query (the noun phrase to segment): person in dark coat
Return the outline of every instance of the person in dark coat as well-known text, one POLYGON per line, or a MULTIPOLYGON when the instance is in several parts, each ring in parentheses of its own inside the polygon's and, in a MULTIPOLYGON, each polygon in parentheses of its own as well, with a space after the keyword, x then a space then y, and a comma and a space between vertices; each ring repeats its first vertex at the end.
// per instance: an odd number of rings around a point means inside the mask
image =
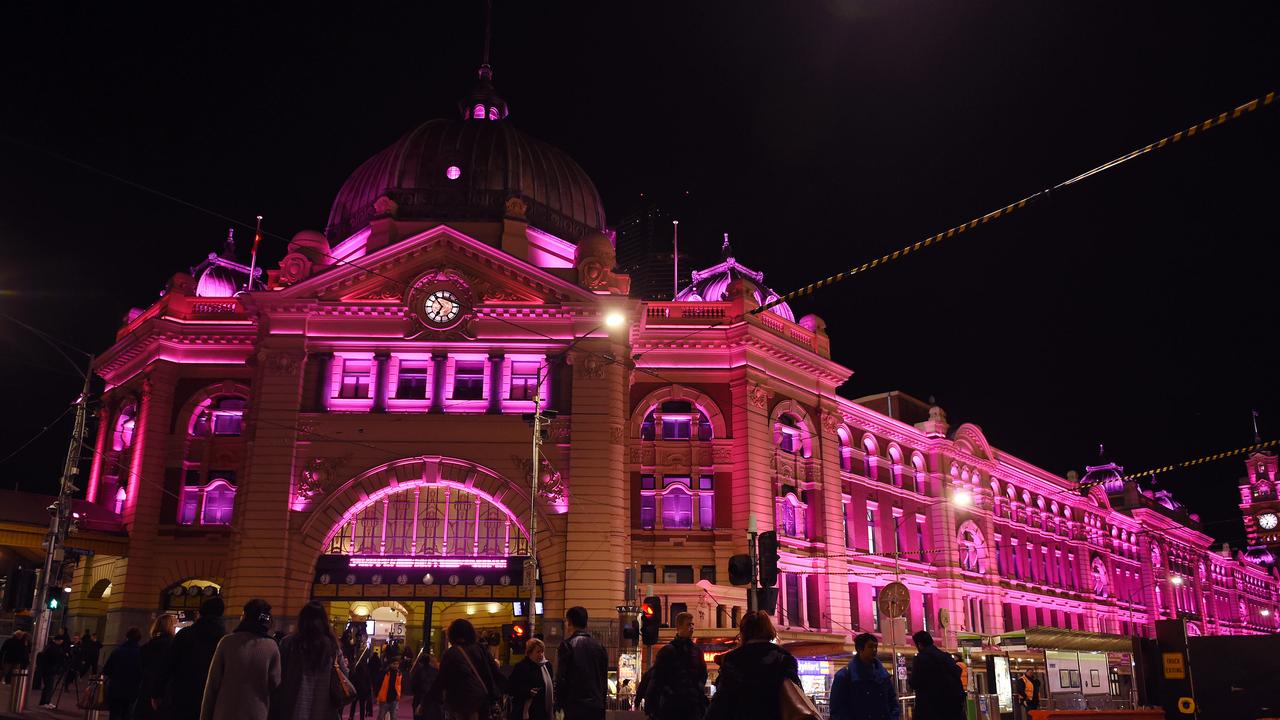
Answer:
POLYGON ((98 640, 96 632, 86 630, 82 635, 81 646, 82 644, 82 660, 84 664, 84 669, 83 674, 90 675, 95 675, 98 673, 100 661, 100 654, 103 648, 102 643, 98 640))
POLYGON ((720 660, 720 672, 715 684, 716 690, 707 712, 706 720, 778 720, 780 713, 780 700, 781 682, 791 682, 800 687, 797 661, 789 652, 773 643, 776 633, 769 615, 763 611, 748 612, 739 623, 739 647, 725 654, 720 660))
POLYGON ((569 609, 566 614, 569 636, 559 647, 557 657, 558 666, 555 683, 555 707, 564 710, 566 720, 600 720, 604 718, 607 693, 607 674, 608 664, 607 653, 601 644, 587 632, 588 616, 586 609, 578 605, 569 609))
POLYGON ((348 670, 338 639, 334 635, 324 605, 314 600, 304 605, 299 614, 295 632, 284 637, 279 643, 281 658, 281 684, 272 696, 269 712, 271 720, 339 720, 340 708, 334 706, 330 695, 331 681, 335 665, 345 674, 348 670))
POLYGON ((705 689, 707 669, 700 649, 693 644, 694 620, 692 613, 682 612, 675 616, 676 637, 659 651, 653 667, 649 673, 652 677, 646 688, 645 707, 649 716, 662 720, 700 720, 706 711, 707 701, 705 689))
POLYGON ((854 638, 855 654, 848 666, 838 671, 833 680, 830 692, 830 720, 898 720, 901 714, 892 677, 877 658, 878 642, 873 634, 863 633, 854 638))
POLYGON ((20 668, 26 668, 29 662, 29 642, 26 631, 18 630, 11 637, 6 640, 0 650, 0 663, 3 663, 3 683, 11 684, 13 671, 20 668))
POLYGON ((916 693, 914 720, 962 720, 966 717, 965 700, 966 694, 960 680, 961 672, 953 657, 936 647, 930 634, 926 631, 918 631, 912 637, 917 649, 908 680, 911 687, 916 693))
POLYGON ((52 637, 45 649, 38 654, 36 661, 36 672, 39 680, 42 684, 41 689, 40 708, 55 709, 52 699, 59 680, 65 672, 66 658, 66 653, 63 645, 64 639, 60 634, 52 637))
POLYGON ((125 641, 114 649, 103 667, 103 674, 106 679, 106 698, 109 710, 109 720, 129 720, 132 708, 139 695, 142 682, 142 668, 140 644, 142 637, 141 629, 132 626, 126 633, 125 641))
POLYGON ((226 634, 223 619, 225 605, 221 597, 213 596, 201 604, 197 621, 176 634, 166 653, 165 659, 148 690, 153 707, 161 710, 161 716, 169 720, 199 720, 202 698, 210 664, 219 641, 226 634))
POLYGON ((159 712, 158 703, 153 705, 152 698, 155 692, 156 683, 166 662, 173 639, 177 617, 167 613, 157 617, 151 629, 151 639, 140 648, 141 676, 141 691, 136 701, 133 713, 134 720, 156 720, 163 717, 159 712))
POLYGON ((435 663, 435 659, 428 650, 425 648, 412 669, 410 676, 410 690, 412 695, 414 720, 443 720, 443 709, 439 703, 430 701, 428 695, 439 674, 439 670, 435 663))
POLYGON ((459 720, 476 720, 487 717, 488 708, 500 697, 498 672, 494 661, 486 649, 478 645, 475 627, 466 619, 458 619, 451 623, 445 633, 451 647, 442 655, 439 674, 428 693, 428 700, 442 704, 446 711, 459 720))
POLYGON ((510 700, 508 720, 553 720, 555 702, 553 669, 546 659, 545 644, 541 639, 535 638, 529 640, 526 646, 524 659, 513 667, 508 681, 507 690, 510 700))

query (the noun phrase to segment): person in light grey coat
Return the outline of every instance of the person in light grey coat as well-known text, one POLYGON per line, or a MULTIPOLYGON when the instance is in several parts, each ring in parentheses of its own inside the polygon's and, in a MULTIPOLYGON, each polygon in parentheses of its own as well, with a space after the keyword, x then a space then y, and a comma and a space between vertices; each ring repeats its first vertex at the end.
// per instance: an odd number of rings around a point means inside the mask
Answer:
POLYGON ((255 599, 246 603, 240 624, 233 633, 222 638, 215 651, 205 686, 200 720, 268 720, 271 695, 281 684, 281 659, 278 645, 270 635, 271 621, 271 607, 265 600, 255 599))

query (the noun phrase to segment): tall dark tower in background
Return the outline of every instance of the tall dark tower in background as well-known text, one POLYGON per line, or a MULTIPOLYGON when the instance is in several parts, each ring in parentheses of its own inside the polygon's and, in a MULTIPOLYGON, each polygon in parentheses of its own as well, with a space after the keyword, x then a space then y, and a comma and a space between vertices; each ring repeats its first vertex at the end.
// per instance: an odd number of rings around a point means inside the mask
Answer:
POLYGON ((692 243, 694 225, 690 224, 688 194, 684 193, 678 196, 659 200, 643 194, 640 201, 625 218, 618 223, 616 246, 619 269, 631 275, 631 296, 644 299, 671 300, 673 295, 673 220, 679 220, 682 238, 679 254, 681 288, 687 284, 694 264, 694 255, 685 250, 685 243, 692 243))

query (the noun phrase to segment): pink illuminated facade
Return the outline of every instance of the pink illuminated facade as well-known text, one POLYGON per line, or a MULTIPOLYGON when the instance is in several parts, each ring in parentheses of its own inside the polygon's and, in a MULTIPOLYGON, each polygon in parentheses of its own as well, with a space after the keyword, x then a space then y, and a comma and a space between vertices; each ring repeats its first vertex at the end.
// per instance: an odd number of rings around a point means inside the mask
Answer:
POLYGON ((722 263, 698 272, 672 303, 629 298, 598 196, 587 175, 566 155, 515 130, 485 68, 459 119, 428 121, 356 169, 334 201, 327 232, 299 231, 277 266, 253 284, 231 249, 170 280, 160 301, 130 315, 96 368, 107 384, 87 498, 117 513, 131 540, 127 557, 96 556, 78 569, 72 615, 105 620, 109 636, 187 595, 223 592, 231 604, 266 596, 284 623, 313 596, 358 616, 357 603, 400 608, 412 632, 427 630, 443 600, 506 603, 529 597, 522 563, 534 541, 539 552, 538 592, 550 619, 579 603, 605 624, 625 600, 624 570, 633 568, 640 585, 699 615, 698 627, 728 634, 746 605, 744 590, 727 583, 727 559, 743 551, 749 519, 778 532, 783 547, 777 618, 787 637, 844 646, 859 630, 885 631, 874 605, 879 589, 898 578, 911 589, 908 629, 929 629, 950 647, 959 633, 994 634, 1038 626, 1124 635, 1151 635, 1155 620, 1183 616, 1196 634, 1271 633, 1280 619, 1276 574, 1249 557, 1215 546, 1191 515, 1170 497, 1127 483, 1116 465, 1092 466, 1084 479, 1057 476, 994 448, 975 424, 950 425, 943 411, 895 392, 850 401, 836 393, 854 371, 832 358, 825 322, 782 305, 764 314, 750 311, 777 296, 724 242, 722 263), (545 462, 532 467, 527 423, 536 396, 558 413, 544 441, 545 462), (629 322, 607 329, 604 317, 620 311, 629 322))

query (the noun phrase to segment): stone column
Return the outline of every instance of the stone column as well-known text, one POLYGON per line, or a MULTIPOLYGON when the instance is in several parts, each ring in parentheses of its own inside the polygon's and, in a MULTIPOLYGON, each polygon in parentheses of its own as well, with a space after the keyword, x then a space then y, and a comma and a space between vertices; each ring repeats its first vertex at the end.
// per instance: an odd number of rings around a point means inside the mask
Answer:
POLYGON ((285 630, 307 596, 286 593, 286 584, 295 579, 289 575, 289 556, 297 535, 291 531, 290 503, 295 471, 294 467, 298 417, 302 388, 300 365, 304 355, 296 340, 286 340, 273 343, 268 339, 257 353, 247 423, 252 439, 248 445, 245 465, 248 475, 238 488, 233 519, 234 532, 227 582, 223 592, 228 616, 235 617, 240 606, 251 598, 263 598, 272 604, 277 627, 285 630))
POLYGON ((967 611, 964 603, 959 570, 956 534, 958 523, 956 517, 957 509, 950 499, 952 490, 944 472, 945 460, 940 452, 934 451, 929 458, 929 466, 936 487, 942 500, 931 505, 928 514, 931 537, 931 549, 935 551, 930 557, 935 569, 938 590, 934 605, 938 609, 947 609, 950 619, 949 626, 934 636, 938 646, 955 647, 957 624, 967 611))
MULTIPOLYGON (((820 566, 825 574, 818 586, 822 591, 820 606, 824 615, 823 625, 834 633, 850 634, 851 624, 847 575, 848 562, 844 537, 844 505, 842 497, 842 480, 840 470, 840 448, 836 431, 843 421, 835 405, 826 405, 820 410, 818 441, 815 445, 816 468, 819 475, 815 480, 820 488, 817 501, 810 504, 811 512, 816 506, 821 514, 816 524, 821 535, 816 539, 825 543, 825 560, 820 566)), ((887 516, 892 522, 892 508, 887 516)))
POLYGON ((429 412, 434 413, 444 413, 445 379, 448 357, 446 353, 433 353, 432 358, 433 365, 432 376, 432 391, 429 412))
POLYGON ((375 353, 375 375, 373 403, 371 411, 378 413, 386 412, 386 402, 388 394, 389 353, 385 352, 375 353))
POLYGON ((332 352, 313 353, 310 357, 315 364, 318 374, 316 387, 315 408, 317 412, 327 412, 329 408, 329 400, 332 394, 332 364, 334 356, 332 352))
POLYGON ((629 357, 628 348, 607 339, 582 340, 571 358, 574 375, 572 402, 573 441, 569 448, 569 505, 565 560, 565 606, 581 605, 586 608, 593 623, 616 619, 616 607, 624 598, 624 569, 630 566, 630 500, 624 464, 624 422, 626 415, 627 372, 620 363, 611 362, 600 356, 607 353, 615 357, 629 357))
POLYGON ((127 491, 122 517, 130 538, 127 557, 121 560, 114 578, 107 616, 105 643, 117 642, 133 624, 145 629, 159 607, 159 573, 156 567, 155 552, 162 497, 166 454, 171 433, 174 393, 178 378, 178 368, 170 362, 160 361, 153 364, 144 377, 134 440, 132 462, 125 479, 127 491))
POLYGON ((489 354, 489 370, 490 376, 489 387, 490 391, 488 407, 486 412, 490 414, 500 414, 502 410, 502 377, 504 354, 498 351, 494 351, 489 354))

